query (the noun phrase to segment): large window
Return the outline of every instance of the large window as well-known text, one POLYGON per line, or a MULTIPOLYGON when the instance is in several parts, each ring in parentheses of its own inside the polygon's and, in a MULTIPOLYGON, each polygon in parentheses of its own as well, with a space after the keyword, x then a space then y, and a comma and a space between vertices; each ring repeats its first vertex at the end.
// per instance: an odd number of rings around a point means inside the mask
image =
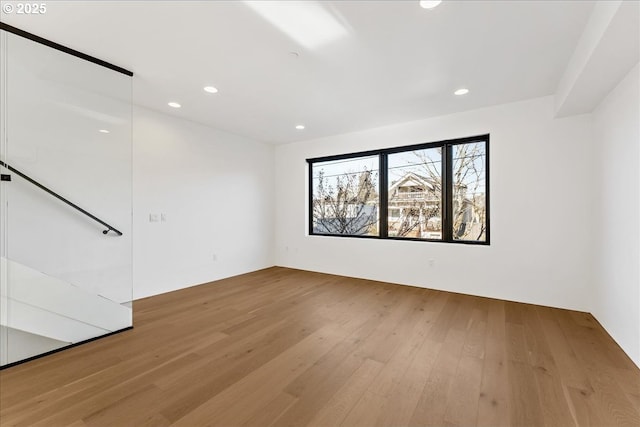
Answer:
POLYGON ((489 244, 489 184, 488 169, 489 135, 365 152, 309 159, 309 233, 313 235, 347 236, 489 244))
POLYGON ((312 172, 313 201, 311 206, 313 221, 313 232, 320 234, 357 235, 379 236, 379 160, 378 156, 364 156, 362 157, 341 159, 317 162, 313 164, 312 172))

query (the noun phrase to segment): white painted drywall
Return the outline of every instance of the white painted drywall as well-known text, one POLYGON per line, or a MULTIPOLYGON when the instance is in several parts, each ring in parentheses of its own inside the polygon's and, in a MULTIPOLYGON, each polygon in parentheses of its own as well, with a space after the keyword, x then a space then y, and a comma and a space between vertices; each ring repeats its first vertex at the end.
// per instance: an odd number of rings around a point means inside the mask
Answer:
POLYGON ((273 230, 273 147, 247 139, 136 106, 134 114, 134 298, 136 299, 272 266, 273 230), (150 222, 150 215, 157 215, 159 222, 150 222), (162 222, 162 213, 166 220, 162 222))
POLYGON ((640 365, 640 80, 640 64, 636 66, 602 102, 594 112, 594 131, 597 150, 596 160, 597 185, 594 197, 597 202, 595 227, 596 235, 596 270, 592 313, 639 367, 640 365))
POLYGON ((275 155, 276 191, 276 265, 392 282, 545 305, 590 311, 592 271, 592 250, 595 233, 592 210, 592 123, 589 114, 554 120, 554 98, 546 97, 446 116, 276 147, 275 155), (307 236, 307 158, 490 133, 491 246, 477 246, 437 243, 307 236))

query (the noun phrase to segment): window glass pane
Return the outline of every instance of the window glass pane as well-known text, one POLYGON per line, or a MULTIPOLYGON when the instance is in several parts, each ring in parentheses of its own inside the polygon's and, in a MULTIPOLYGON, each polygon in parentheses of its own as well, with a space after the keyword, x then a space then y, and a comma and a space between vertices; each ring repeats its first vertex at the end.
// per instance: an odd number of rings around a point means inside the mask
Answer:
POLYGON ((452 176, 453 194, 452 202, 453 214, 453 240, 486 241, 486 142, 475 142, 473 143, 454 145, 453 150, 452 176))
POLYGON ((441 219, 442 205, 441 171, 442 153, 442 148, 427 149, 388 154, 388 235, 392 237, 420 238, 425 239, 442 239, 441 219))
POLYGON ((360 235, 378 236, 379 230, 379 220, 378 216, 379 206, 379 156, 373 156, 314 163, 309 167, 312 167, 312 212, 313 232, 323 234, 360 235))

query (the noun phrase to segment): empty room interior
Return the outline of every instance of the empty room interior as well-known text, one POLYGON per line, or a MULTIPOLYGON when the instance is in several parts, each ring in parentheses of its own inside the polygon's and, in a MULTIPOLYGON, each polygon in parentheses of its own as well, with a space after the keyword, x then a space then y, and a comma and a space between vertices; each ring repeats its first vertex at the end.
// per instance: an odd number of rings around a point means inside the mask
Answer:
POLYGON ((390 426, 640 426, 640 1, 503 1, 34 1, 0 1, 0 426, 390 426))

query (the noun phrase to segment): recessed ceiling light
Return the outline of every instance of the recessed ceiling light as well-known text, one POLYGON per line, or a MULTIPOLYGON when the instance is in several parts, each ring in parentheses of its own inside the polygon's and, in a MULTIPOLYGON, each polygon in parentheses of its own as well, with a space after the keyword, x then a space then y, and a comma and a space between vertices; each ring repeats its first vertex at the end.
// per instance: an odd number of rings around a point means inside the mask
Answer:
POLYGON ((460 88, 454 92, 454 94, 459 96, 467 94, 469 91, 468 89, 464 88, 460 88))
POLYGON ((217 93, 218 91, 218 89, 212 86, 206 86, 205 88, 204 86, 204 91, 208 92, 209 93, 217 93))
POLYGON ((104 129, 100 129, 99 132, 102 133, 106 134, 110 133, 108 130, 104 129))
POLYGON ((181 108, 181 105, 179 103, 175 102, 169 102, 168 105, 173 108, 181 108))
POLYGON ((443 0, 421 0, 420 2, 420 6, 423 8, 428 9, 432 9, 438 6, 442 1, 443 0))
POLYGON ((294 127, 298 130, 304 130, 305 128, 305 126, 303 125, 297 125, 294 127))

